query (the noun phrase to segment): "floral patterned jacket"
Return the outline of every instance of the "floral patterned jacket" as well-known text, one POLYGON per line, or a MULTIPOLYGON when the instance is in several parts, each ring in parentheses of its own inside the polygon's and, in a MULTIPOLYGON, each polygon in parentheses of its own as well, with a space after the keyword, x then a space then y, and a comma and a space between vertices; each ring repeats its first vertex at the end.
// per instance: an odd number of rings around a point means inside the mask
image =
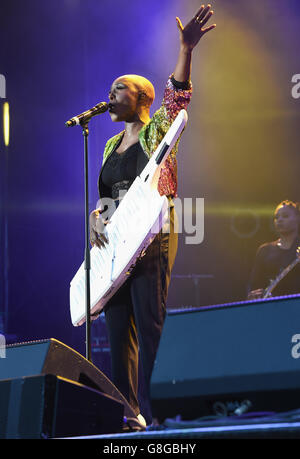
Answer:
MULTIPOLYGON (((171 75, 167 82, 161 107, 155 113, 148 123, 144 125, 139 134, 139 142, 149 159, 170 127, 172 123, 181 109, 186 109, 190 101, 192 93, 192 83, 187 84, 188 89, 181 89, 174 84, 176 84, 171 75)), ((176 155, 178 148, 179 138, 174 147, 162 167, 158 183, 158 190, 160 194, 173 197, 177 197, 177 164, 176 155)), ((125 130, 123 131, 108 140, 105 147, 103 157, 102 168, 108 158, 120 142, 125 130)), ((99 193, 101 198, 100 172, 98 184, 99 193)))

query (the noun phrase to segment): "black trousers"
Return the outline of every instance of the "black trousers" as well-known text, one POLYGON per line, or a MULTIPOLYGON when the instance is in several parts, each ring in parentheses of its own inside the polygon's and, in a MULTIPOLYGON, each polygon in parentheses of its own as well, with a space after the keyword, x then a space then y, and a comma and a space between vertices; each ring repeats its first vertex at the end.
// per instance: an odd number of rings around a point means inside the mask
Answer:
POLYGON ((105 316, 111 354, 112 381, 128 401, 137 415, 141 412, 147 422, 151 424, 150 386, 151 376, 165 318, 167 294, 173 265, 175 260, 177 249, 178 235, 176 229, 176 216, 174 207, 170 207, 169 232, 165 232, 165 228, 158 234, 147 250, 146 255, 138 261, 130 276, 127 280, 105 307, 105 316), (139 392, 142 399, 142 403, 139 403, 139 392))

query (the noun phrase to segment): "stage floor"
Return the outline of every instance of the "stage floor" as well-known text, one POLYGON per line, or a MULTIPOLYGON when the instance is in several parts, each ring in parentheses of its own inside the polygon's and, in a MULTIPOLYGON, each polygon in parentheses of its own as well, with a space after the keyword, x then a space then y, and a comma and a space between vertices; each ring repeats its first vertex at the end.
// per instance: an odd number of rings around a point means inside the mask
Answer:
POLYGON ((300 409, 292 411, 267 415, 251 414, 240 416, 230 416, 226 418, 222 418, 210 420, 179 421, 175 419, 166 419, 162 425, 148 427, 146 431, 138 432, 132 432, 76 437, 72 438, 88 439, 117 440, 133 440, 142 439, 146 441, 154 439, 166 440, 185 439, 216 439, 263 438, 281 438, 300 439, 300 409))

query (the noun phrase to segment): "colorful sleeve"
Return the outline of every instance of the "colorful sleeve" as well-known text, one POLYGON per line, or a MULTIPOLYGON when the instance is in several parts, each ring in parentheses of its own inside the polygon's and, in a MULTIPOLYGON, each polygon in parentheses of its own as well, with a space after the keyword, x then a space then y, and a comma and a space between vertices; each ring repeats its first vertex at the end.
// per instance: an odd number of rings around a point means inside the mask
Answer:
MULTIPOLYGON (((150 123, 142 128, 140 138, 141 143, 144 149, 150 156, 158 145, 162 138, 165 134, 181 109, 186 109, 191 99, 192 93, 192 85, 190 82, 186 83, 179 83, 174 80, 172 74, 168 80, 165 88, 163 100, 160 108, 156 111, 151 119, 150 123), (175 86, 174 85, 184 85, 189 86, 185 89, 175 86)), ((176 146, 174 152, 176 152, 176 146)))
POLYGON ((192 93, 192 83, 190 82, 181 84, 176 82, 173 77, 173 75, 171 75, 168 80, 165 88, 163 101, 162 105, 166 111, 166 114, 170 122, 174 120, 181 109, 186 109, 191 99, 192 93), (181 88, 185 87, 185 89, 181 88))

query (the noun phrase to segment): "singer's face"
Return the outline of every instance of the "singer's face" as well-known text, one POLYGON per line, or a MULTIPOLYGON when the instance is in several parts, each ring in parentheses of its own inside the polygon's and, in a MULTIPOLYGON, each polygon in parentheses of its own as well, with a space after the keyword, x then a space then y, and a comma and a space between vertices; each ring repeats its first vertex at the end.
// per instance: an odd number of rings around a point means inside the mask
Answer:
POLYGON ((133 121, 137 118, 139 93, 138 89, 134 83, 129 79, 123 78, 121 77, 114 81, 109 92, 109 108, 108 110, 111 117, 112 121, 116 122, 121 121, 133 121))

